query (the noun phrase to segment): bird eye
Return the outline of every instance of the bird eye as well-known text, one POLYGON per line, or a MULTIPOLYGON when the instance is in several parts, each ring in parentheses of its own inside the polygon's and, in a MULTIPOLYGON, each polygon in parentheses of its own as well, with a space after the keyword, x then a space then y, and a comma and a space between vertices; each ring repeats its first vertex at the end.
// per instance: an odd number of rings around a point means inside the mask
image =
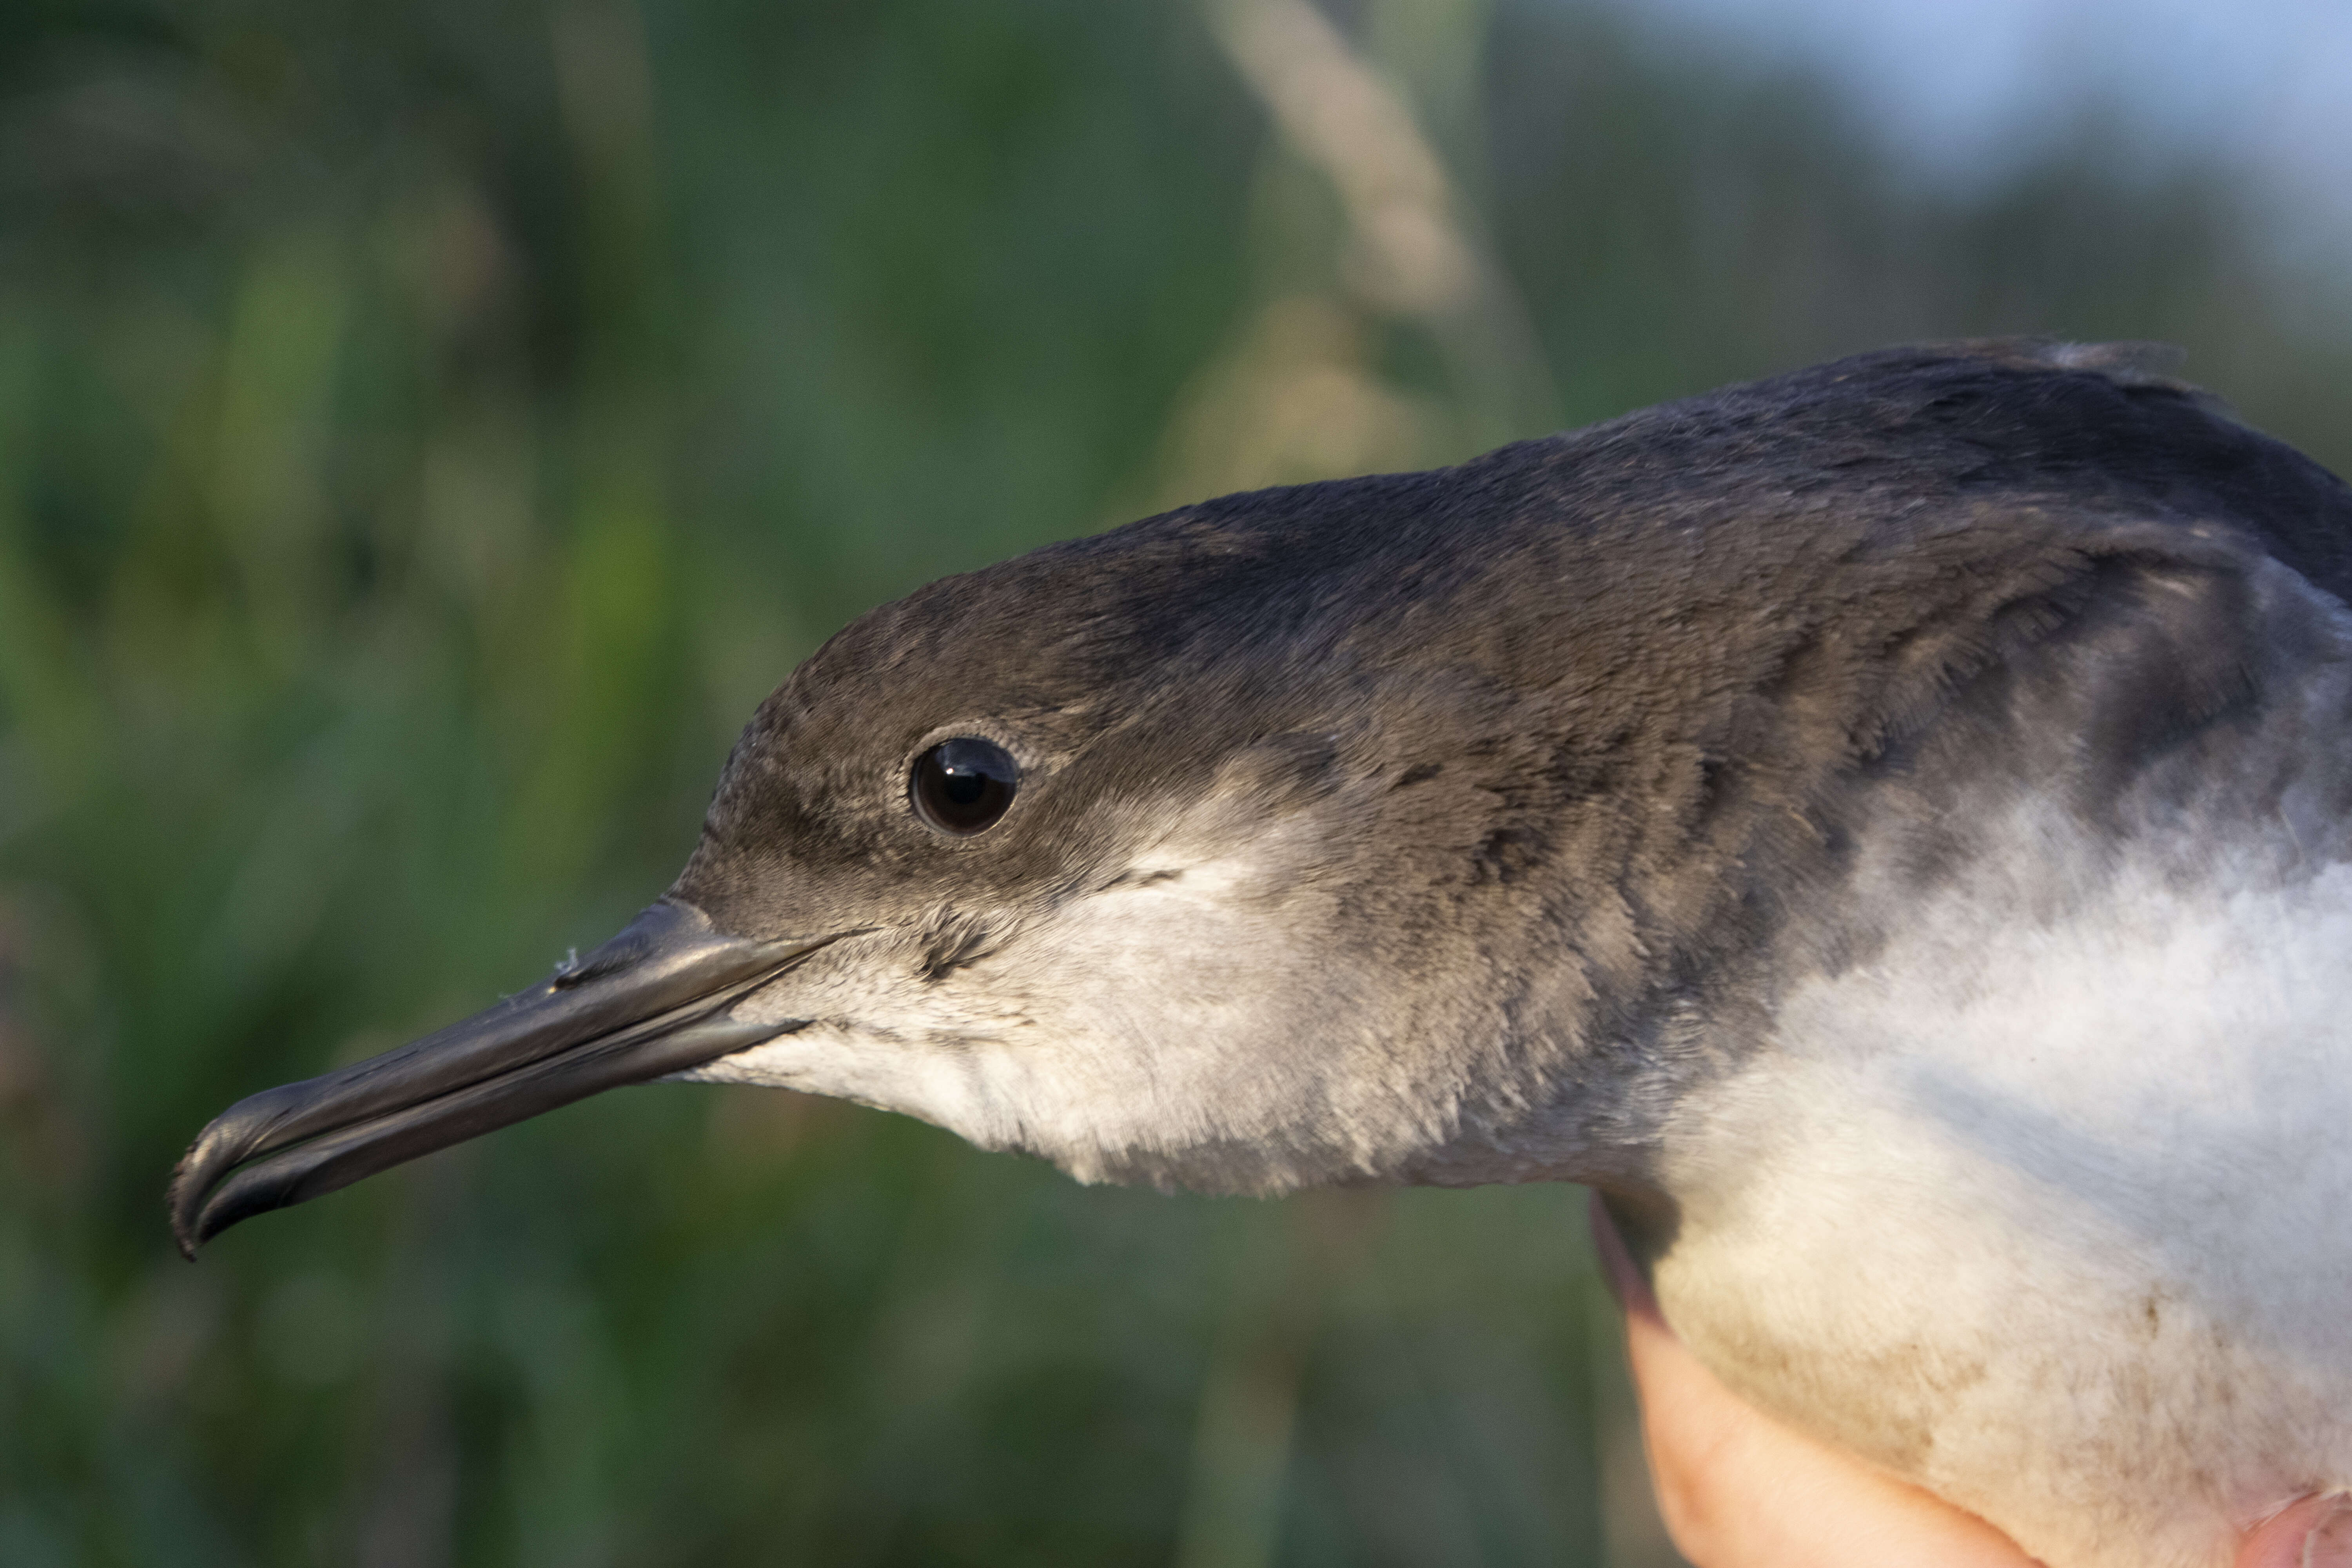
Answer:
POLYGON ((1018 786, 1019 766, 1004 749, 987 740, 962 736, 943 742, 924 752, 914 764, 908 791, 918 815, 933 828, 960 837, 977 834, 994 825, 1007 810, 1018 786))

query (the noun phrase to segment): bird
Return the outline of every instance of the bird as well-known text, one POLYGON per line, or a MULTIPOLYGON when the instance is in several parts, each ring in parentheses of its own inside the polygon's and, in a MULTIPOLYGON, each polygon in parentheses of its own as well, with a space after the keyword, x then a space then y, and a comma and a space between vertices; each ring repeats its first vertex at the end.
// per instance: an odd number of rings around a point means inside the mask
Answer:
POLYGON ((243 1100, 204 1130, 173 1176, 168 1207, 186 1253, 234 1223, 611 1087, 661 1079, 786 1087, 908 1114, 1093 1181, 1265 1195, 1319 1185, 1575 1182, 1596 1189, 1679 1336, 1734 1392, 1793 1426, 1988 1520, 2052 1568, 2214 1568, 2247 1525, 2303 1494, 2352 1487, 2352 489, 2180 379, 2161 347, 2004 338, 1885 350, 1704 394, 1433 470, 1287 486, 1209 500, 938 582, 851 622, 761 703, 721 772, 696 847, 672 887, 614 939, 478 1016, 377 1058, 243 1100))

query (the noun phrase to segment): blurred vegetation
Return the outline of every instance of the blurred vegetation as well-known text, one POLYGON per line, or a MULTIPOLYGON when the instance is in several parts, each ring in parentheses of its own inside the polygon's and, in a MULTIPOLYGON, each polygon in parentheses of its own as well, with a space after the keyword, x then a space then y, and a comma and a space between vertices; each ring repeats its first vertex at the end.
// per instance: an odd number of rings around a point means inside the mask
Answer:
POLYGON ((1891 340, 2013 331, 2181 342, 2197 377, 2340 470, 2352 457, 2352 375, 2340 281, 2289 271, 2228 167, 2147 167, 2095 121, 1984 195, 1918 189, 1819 83, 1760 75, 1554 0, 1363 0, 1321 24, 1290 0, 1210 4, 540 0, 22 0, 0 12, 0 1563, 1626 1563, 1661 1560, 1641 1516, 1612 1337, 1567 1188, 1227 1204, 1086 1189, 901 1120, 759 1091, 666 1087, 606 1097, 237 1232, 191 1268, 170 1252, 158 1198, 184 1140, 230 1100, 446 1022, 606 934, 667 882, 737 725, 792 663, 850 615, 935 576, 1223 487, 1453 459, 1498 440, 1891 340), (1358 75, 1290 69, 1328 45, 1358 75))

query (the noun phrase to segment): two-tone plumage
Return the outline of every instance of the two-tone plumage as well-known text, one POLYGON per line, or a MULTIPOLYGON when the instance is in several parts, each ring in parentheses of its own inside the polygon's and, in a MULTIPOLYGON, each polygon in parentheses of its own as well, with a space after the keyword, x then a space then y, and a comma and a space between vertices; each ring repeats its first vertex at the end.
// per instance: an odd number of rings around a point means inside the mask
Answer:
POLYGON ((174 1183, 174 1223, 190 1247, 231 1222, 610 1084, 667 1075, 788 1086, 907 1112, 1096 1179, 1260 1193, 1339 1182, 1584 1181, 1601 1188, 1651 1269, 1667 1316, 1707 1364, 1759 1404, 1989 1518, 2055 1568, 2210 1568, 2238 1531, 2294 1496, 2352 1482, 2352 491, 2124 351, 2007 342, 1881 353, 1667 405, 1440 470, 1268 490, 1204 503, 934 584, 845 628, 763 703, 730 759, 686 871, 638 926, 547 984, 415 1047, 245 1102, 205 1131, 174 1183))

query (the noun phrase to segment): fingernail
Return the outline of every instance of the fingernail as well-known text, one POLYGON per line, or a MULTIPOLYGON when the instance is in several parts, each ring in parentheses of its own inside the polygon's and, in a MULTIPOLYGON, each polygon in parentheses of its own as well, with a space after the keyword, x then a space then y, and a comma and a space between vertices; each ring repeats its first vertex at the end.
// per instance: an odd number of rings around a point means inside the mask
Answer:
POLYGON ((2301 1568, 2352 1568, 2352 1499, 2338 1497, 2305 1537, 2301 1556, 2301 1568))

